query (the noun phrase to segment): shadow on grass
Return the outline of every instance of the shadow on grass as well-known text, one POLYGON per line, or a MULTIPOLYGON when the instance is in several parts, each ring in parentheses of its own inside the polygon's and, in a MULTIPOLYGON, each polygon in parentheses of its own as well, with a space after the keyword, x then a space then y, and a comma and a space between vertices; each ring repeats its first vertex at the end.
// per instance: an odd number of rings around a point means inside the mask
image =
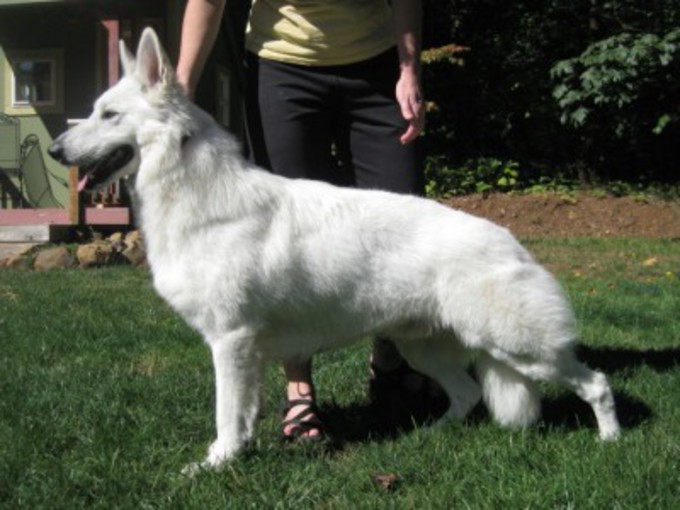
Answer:
POLYGON ((394 439, 419 427, 432 423, 443 415, 449 405, 445 396, 437 398, 424 400, 407 398, 395 394, 388 399, 384 399, 378 404, 365 402, 353 404, 349 406, 340 406, 336 404, 323 405, 320 410, 322 420, 326 425, 333 449, 342 449, 345 444, 372 441, 381 441, 394 439))
MULTIPOLYGON (((549 429, 556 428, 569 431, 586 428, 596 431, 597 427, 595 417, 590 406, 571 393, 567 393, 554 398, 544 398, 542 402, 542 413, 541 424, 546 425, 549 429)), ((624 430, 638 427, 653 417, 652 409, 640 400, 621 392, 614 392, 617 414, 621 426, 624 430)))
MULTIPOLYGON (((331 449, 340 450, 349 443, 390 440, 432 422, 443 415, 447 407, 446 398, 430 399, 405 398, 394 394, 390 399, 377 405, 368 403, 359 403, 344 407, 335 404, 323 405, 321 413, 331 439, 331 449)), ((680 364, 680 349, 671 349, 642 351, 629 349, 598 348, 578 346, 578 357, 591 368, 600 370, 607 374, 636 369, 644 365, 660 372, 672 370, 680 364)), ((596 429, 597 425, 591 408, 574 394, 564 393, 557 397, 543 397, 542 402, 542 418, 540 424, 550 429, 574 430, 584 428, 596 429)), ((614 392, 619 420, 624 429, 636 428, 653 417, 653 410, 642 401, 622 392, 614 392)), ((466 419, 467 424, 479 423, 490 419, 485 407, 479 403, 466 419)))
MULTIPOLYGON (((598 348, 581 345, 577 347, 577 357, 591 368, 599 370, 608 375, 635 370, 645 365, 658 373, 672 370, 680 366, 680 348, 673 348, 654 350, 645 350, 606 348, 598 348)), ((542 421, 549 426, 564 428, 571 430, 583 427, 597 428, 595 418, 589 406, 573 394, 568 393, 555 398, 543 400, 542 421)), ((615 398, 617 409, 617 414, 622 427, 625 429, 636 428, 653 417, 653 410, 642 401, 622 392, 615 392, 615 398)))
POLYGON ((658 372, 662 372, 674 369, 680 365, 680 348, 671 348, 656 350, 644 350, 605 348, 597 348, 579 345, 577 351, 577 356, 592 368, 601 370, 607 374, 639 368, 644 365, 658 372))

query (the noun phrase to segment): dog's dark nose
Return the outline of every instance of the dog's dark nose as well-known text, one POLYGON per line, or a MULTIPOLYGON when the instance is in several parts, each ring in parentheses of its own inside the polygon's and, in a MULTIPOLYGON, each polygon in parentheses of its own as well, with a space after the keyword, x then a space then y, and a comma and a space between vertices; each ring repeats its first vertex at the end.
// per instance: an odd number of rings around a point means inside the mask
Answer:
POLYGON ((62 145, 58 141, 54 141, 47 150, 48 154, 54 159, 59 162, 64 163, 64 150, 62 145))

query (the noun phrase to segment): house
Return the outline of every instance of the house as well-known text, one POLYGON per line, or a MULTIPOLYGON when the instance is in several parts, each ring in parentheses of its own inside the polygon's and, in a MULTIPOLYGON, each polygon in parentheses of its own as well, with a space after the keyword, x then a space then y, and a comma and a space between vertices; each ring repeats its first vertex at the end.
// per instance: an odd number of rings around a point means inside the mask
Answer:
MULTIPOLYGON (((173 62, 177 59, 184 0, 0 0, 0 226, 22 224, 63 225, 86 224, 102 225, 129 224, 132 220, 129 201, 124 185, 118 184, 98 196, 83 196, 76 191, 77 169, 65 168, 48 157, 46 151, 52 140, 71 125, 88 116, 95 98, 119 78, 118 40, 123 39, 133 49, 143 28, 150 25, 156 29, 173 62)), ((238 2, 237 14, 226 21, 198 89, 196 99, 200 106, 213 113, 219 122, 233 129, 241 125, 239 102, 239 38, 234 26, 247 15, 248 2, 238 2)))

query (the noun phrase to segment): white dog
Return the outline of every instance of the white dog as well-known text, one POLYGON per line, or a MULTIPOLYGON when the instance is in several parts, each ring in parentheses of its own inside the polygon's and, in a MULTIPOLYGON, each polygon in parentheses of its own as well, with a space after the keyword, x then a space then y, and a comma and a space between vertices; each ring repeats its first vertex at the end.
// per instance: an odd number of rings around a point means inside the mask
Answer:
POLYGON ((92 188, 136 172, 136 190, 140 203, 141 223, 157 292, 201 334, 212 350, 216 380, 216 437, 205 460, 194 468, 217 468, 236 455, 253 436, 260 403, 260 388, 264 362, 306 357, 374 334, 392 338, 405 359, 415 368, 438 381, 451 401, 445 418, 462 419, 482 396, 499 424, 523 427, 538 419, 540 402, 533 380, 555 381, 564 384, 593 407, 602 440, 620 435, 613 397, 605 376, 584 366, 574 358, 574 318, 559 285, 506 230, 489 222, 424 199, 382 192, 340 188, 319 182, 286 179, 259 169, 245 161, 235 140, 183 95, 155 33, 148 28, 142 36, 135 59, 121 43, 124 78, 97 100, 91 117, 59 137, 50 148, 50 154, 64 163, 79 166, 86 175, 81 184, 92 188), (476 368, 481 387, 466 372, 466 351, 476 352, 476 368))

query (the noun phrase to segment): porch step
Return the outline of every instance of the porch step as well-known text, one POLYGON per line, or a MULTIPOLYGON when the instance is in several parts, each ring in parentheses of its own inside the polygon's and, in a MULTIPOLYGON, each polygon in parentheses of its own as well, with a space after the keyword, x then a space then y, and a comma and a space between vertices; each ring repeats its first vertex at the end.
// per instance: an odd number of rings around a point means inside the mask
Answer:
POLYGON ((61 241, 67 238, 69 231, 69 227, 65 225, 43 224, 30 224, 28 225, 0 225, 0 242, 7 243, 36 243, 61 241))

